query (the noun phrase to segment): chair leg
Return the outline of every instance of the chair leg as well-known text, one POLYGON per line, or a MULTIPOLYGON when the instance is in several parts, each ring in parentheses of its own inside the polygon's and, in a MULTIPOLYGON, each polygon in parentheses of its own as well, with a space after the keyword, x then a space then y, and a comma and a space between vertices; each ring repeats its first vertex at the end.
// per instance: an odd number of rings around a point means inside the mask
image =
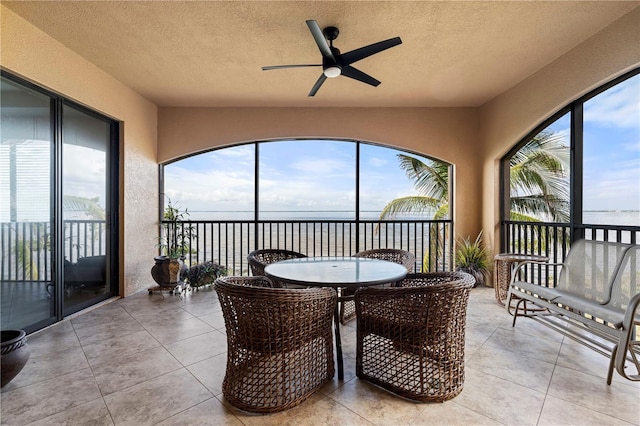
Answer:
POLYGON ((516 320, 518 316, 518 313, 517 315, 520 305, 520 304, 524 302, 524 308, 526 314, 526 301, 525 299, 521 299, 516 303, 514 315, 513 313, 512 327, 515 327, 516 320))
POLYGON ((610 359, 608 372, 607 379, 607 385, 610 385, 612 381, 612 377, 615 363, 616 354, 618 349, 618 344, 614 345, 611 353, 611 357, 610 359))

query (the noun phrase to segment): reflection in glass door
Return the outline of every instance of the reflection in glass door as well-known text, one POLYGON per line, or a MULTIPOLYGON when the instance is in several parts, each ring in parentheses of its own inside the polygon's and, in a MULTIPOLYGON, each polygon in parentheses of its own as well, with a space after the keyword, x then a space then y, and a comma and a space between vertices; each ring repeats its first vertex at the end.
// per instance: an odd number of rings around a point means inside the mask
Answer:
POLYGON ((3 78, 1 82, 0 197, 0 271, 1 329, 22 329, 31 330, 39 328, 55 321, 55 300, 56 292, 51 244, 52 220, 51 174, 52 150, 51 99, 47 96, 3 78))
POLYGON ((64 103, 63 107, 62 124, 63 148, 62 153, 62 204, 64 243, 64 313, 69 314, 92 304, 111 293, 111 283, 108 265, 108 250, 110 239, 108 223, 109 211, 109 153, 111 134, 110 123, 64 103))

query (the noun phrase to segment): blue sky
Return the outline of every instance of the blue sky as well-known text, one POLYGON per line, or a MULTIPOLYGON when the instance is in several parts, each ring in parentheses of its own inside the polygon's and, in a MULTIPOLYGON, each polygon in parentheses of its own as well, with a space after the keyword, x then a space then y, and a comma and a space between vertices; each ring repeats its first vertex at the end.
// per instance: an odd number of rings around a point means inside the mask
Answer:
POLYGON ((584 183, 585 190, 584 203, 584 210, 640 210, 640 74, 610 89, 585 103, 584 112, 584 168, 585 172, 584 183))

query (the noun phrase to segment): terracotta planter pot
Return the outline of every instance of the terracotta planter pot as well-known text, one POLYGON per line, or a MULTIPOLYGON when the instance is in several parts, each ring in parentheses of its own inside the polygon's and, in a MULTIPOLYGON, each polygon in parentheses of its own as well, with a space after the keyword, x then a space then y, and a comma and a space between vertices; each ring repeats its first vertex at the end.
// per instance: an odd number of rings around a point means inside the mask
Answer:
POLYGON ((1 330, 1 358, 0 362, 1 378, 1 388, 6 385, 18 375, 28 361, 30 354, 29 348, 27 342, 26 333, 22 330, 1 330))

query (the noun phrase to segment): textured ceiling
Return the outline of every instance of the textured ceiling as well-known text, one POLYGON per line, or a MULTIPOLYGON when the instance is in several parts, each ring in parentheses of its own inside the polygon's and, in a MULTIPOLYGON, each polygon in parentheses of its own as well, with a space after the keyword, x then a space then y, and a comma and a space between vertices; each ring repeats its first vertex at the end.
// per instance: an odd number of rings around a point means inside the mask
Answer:
POLYGON ((160 106, 319 106, 324 107, 371 106, 479 106, 514 86, 639 5, 638 1, 532 1, 395 1, 299 1, 295 2, 201 1, 78 1, 2 1, 4 5, 131 88, 160 106), (375 88, 342 76, 327 80, 314 98, 306 96, 320 74, 322 68, 303 68, 261 71, 263 65, 320 63, 320 53, 305 22, 308 18, 317 20, 321 28, 331 25, 340 28, 340 35, 334 43, 343 53, 365 45, 398 36, 402 38, 402 44, 356 63, 356 67, 381 81, 381 85, 375 88))

